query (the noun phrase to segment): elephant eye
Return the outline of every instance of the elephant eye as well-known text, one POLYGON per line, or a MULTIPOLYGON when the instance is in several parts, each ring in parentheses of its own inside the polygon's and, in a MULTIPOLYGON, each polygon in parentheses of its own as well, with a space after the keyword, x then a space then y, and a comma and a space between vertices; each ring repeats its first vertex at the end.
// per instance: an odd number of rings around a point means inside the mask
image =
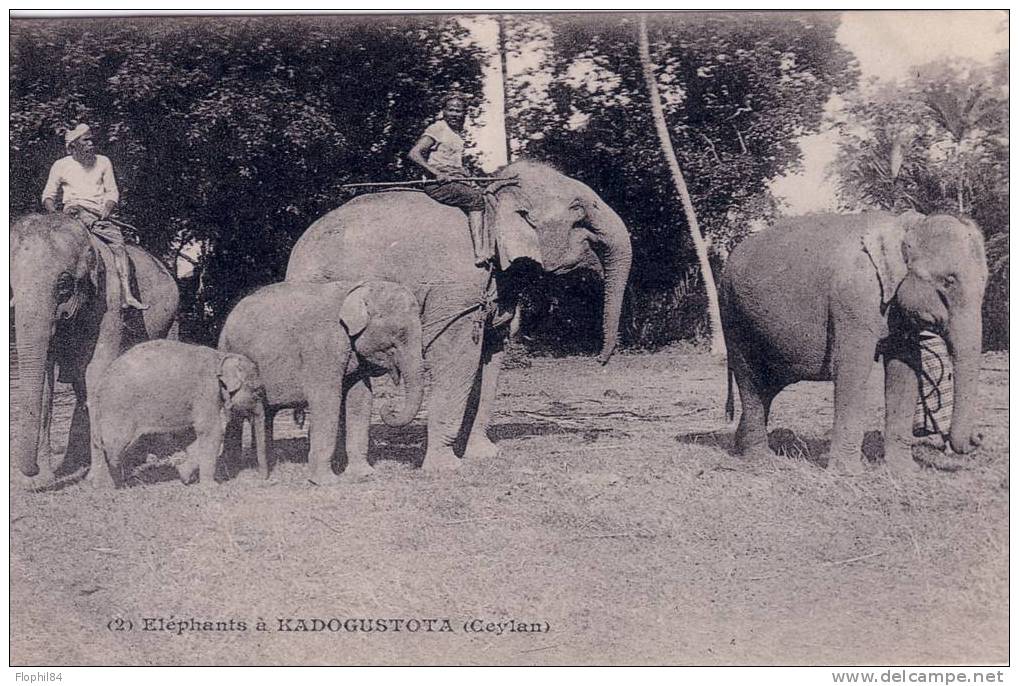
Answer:
POLYGON ((956 285, 958 281, 958 277, 954 274, 949 274, 943 277, 943 284, 946 288, 950 288, 956 285))

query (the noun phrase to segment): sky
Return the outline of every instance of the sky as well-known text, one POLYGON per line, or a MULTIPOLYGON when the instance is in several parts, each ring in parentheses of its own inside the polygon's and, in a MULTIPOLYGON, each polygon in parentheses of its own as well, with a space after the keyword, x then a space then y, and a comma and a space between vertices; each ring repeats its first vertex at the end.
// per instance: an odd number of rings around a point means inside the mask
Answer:
MULTIPOLYGON (((986 63, 999 51, 1008 47, 1007 13, 1000 11, 902 11, 886 12, 845 12, 836 39, 857 56, 861 71, 861 81, 873 77, 885 80, 898 80, 908 77, 911 68, 942 58, 966 58, 986 63)), ((793 215, 809 212, 835 209, 835 188, 826 175, 827 167, 834 159, 838 134, 834 130, 802 138, 800 143, 804 153, 803 172, 776 180, 772 185, 773 192, 786 203, 786 213, 793 215)), ((829 102, 828 112, 837 111, 838 102, 836 98, 829 102)))
MULTIPOLYGON (((1008 16, 1006 11, 857 11, 844 13, 836 38, 858 59, 863 80, 874 77, 893 81, 907 77, 911 68, 942 58, 967 58, 987 63, 997 51, 1008 48, 1008 16)), ((775 180, 771 189, 785 202, 787 214, 795 214, 836 208, 834 188, 826 176, 827 165, 834 159, 837 134, 832 130, 800 139, 804 157, 802 172, 775 180)), ((486 111, 500 111, 502 107, 501 73, 497 55, 497 26, 494 18, 481 16, 465 22, 475 39, 488 50, 490 56, 485 83, 486 111)), ((498 117, 486 117, 483 111, 474 135, 482 156, 482 166, 489 172, 504 163, 504 131, 498 117)), ((829 114, 837 111, 839 101, 837 97, 828 103, 829 114)), ((511 63, 507 66, 512 74, 519 65, 511 63)))

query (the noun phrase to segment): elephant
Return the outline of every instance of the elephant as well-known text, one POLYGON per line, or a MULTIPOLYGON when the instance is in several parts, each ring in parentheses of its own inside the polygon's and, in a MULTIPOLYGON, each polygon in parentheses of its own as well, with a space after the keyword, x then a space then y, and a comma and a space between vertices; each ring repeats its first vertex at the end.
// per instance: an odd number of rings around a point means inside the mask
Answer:
POLYGON ((440 471, 459 467, 459 447, 464 457, 493 457, 499 450, 487 434, 505 347, 504 329, 492 326, 493 300, 509 298, 510 288, 540 263, 540 268, 558 274, 585 267, 596 271, 604 280, 602 348, 598 360, 606 364, 617 346, 621 309, 632 258, 629 232, 620 217, 588 186, 534 161, 519 161, 496 172, 497 178, 514 180, 490 186, 490 213, 485 223, 495 227, 503 272, 476 267, 464 213, 459 209, 439 204, 421 192, 403 190, 358 196, 314 222, 295 244, 287 267, 286 281, 323 281, 374 278, 396 281, 408 287, 421 304, 425 362, 433 381, 428 402, 427 447, 422 468, 440 471), (507 231, 523 225, 534 256, 509 262, 507 231))
POLYGON ((264 447, 264 434, 258 430, 264 423, 264 392, 257 365, 243 355, 221 352, 209 347, 165 340, 141 342, 112 362, 100 380, 90 404, 92 411, 92 482, 98 487, 112 487, 122 482, 121 457, 136 440, 144 435, 194 429, 196 438, 186 449, 186 458, 178 467, 181 480, 187 484, 198 470, 201 485, 210 488, 214 483, 216 461, 222 450, 225 428, 234 415, 252 417, 256 443, 264 447))
POLYGON ((28 214, 11 223, 10 278, 14 306, 19 383, 13 399, 19 421, 12 443, 13 458, 22 474, 37 486, 52 481, 55 466, 51 464, 50 425, 55 367, 59 369, 59 380, 72 384, 76 399, 65 459, 87 459, 89 435, 87 402, 88 392, 108 366, 123 350, 140 341, 166 337, 175 320, 180 299, 176 281, 158 259, 135 245, 127 245, 132 281, 136 283, 137 295, 151 306, 143 312, 121 309, 121 288, 109 247, 95 237, 78 221, 64 214, 28 214))
MULTIPOLYGON (((281 284, 264 287, 240 301, 227 318, 219 340, 219 350, 244 354, 258 365, 266 390, 266 447, 271 446, 272 413, 283 407, 307 408, 312 423, 309 429, 311 481, 322 486, 340 480, 330 466, 336 448, 341 412, 345 413, 347 466, 343 474, 347 478, 367 476, 372 470, 367 461, 369 423, 372 409, 371 378, 389 372, 403 397, 402 402, 382 405, 381 416, 388 426, 408 425, 420 409, 423 397, 422 340, 419 304, 410 291, 398 283, 383 281, 281 284)), ((265 455, 258 455, 263 477, 268 477, 268 462, 265 455)), ((227 448, 239 448, 236 431, 227 448)))
POLYGON ((841 472, 858 473, 863 467, 860 451, 868 377, 877 358, 883 359, 885 403, 884 441, 886 466, 903 472, 918 468, 912 457, 912 421, 919 391, 918 332, 929 329, 945 338, 955 371, 954 402, 949 442, 956 453, 969 453, 981 442, 974 431, 982 335, 981 305, 988 272, 981 230, 970 220, 947 215, 895 214, 875 211, 852 215, 820 214, 788 219, 747 238, 731 254, 721 278, 722 321, 728 350, 729 390, 727 410, 731 419, 733 377, 738 387, 743 408, 733 447, 741 454, 767 443, 766 426, 772 401, 785 386, 801 380, 834 381, 834 417, 828 466, 841 472))

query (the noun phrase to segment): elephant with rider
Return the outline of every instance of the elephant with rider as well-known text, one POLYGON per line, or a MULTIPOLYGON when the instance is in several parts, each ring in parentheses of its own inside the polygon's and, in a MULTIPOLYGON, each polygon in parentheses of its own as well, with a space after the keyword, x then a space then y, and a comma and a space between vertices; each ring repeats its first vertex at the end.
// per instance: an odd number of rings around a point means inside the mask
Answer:
POLYGON ((586 267, 601 275, 604 285, 601 362, 606 363, 617 347, 620 315, 632 258, 629 233, 623 221, 591 188, 544 165, 527 161, 510 164, 495 175, 503 180, 492 185, 488 194, 489 216, 497 242, 497 259, 503 270, 476 266, 464 212, 413 191, 394 191, 355 198, 316 221, 297 242, 291 254, 286 277, 288 281, 316 281, 382 279, 405 284, 421 304, 425 362, 433 380, 428 407, 428 437, 423 469, 454 469, 460 462, 454 449, 463 446, 463 457, 493 456, 498 451, 488 434, 504 350, 504 332, 492 326, 491 319, 500 298, 508 310, 507 294, 531 268, 558 274, 586 267), (512 245, 532 247, 517 258, 506 246, 512 245), (501 238, 510 234, 517 236, 515 242, 501 238))
POLYGON ((89 428, 86 403, 88 390, 117 356, 136 342, 166 336, 176 317, 179 296, 174 276, 154 257, 135 245, 126 246, 131 284, 150 307, 143 311, 122 308, 121 281, 113 267, 113 255, 107 245, 95 239, 80 222, 64 214, 30 214, 14 222, 11 229, 10 259, 19 379, 12 401, 19 419, 12 443, 12 457, 24 477, 38 477, 43 483, 51 479, 56 465, 51 465, 50 430, 54 380, 70 383, 76 396, 66 456, 72 459, 88 455, 89 428))

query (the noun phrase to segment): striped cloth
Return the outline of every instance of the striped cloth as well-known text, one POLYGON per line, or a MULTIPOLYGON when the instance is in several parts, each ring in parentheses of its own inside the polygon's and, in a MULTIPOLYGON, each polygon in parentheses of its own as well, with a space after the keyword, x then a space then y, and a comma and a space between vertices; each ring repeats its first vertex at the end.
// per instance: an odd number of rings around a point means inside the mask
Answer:
POLYGON ((918 340, 920 356, 920 395, 914 416, 913 430, 914 436, 923 436, 938 435, 947 440, 950 430, 953 405, 953 371, 945 342, 939 335, 925 331, 920 333, 918 340))

